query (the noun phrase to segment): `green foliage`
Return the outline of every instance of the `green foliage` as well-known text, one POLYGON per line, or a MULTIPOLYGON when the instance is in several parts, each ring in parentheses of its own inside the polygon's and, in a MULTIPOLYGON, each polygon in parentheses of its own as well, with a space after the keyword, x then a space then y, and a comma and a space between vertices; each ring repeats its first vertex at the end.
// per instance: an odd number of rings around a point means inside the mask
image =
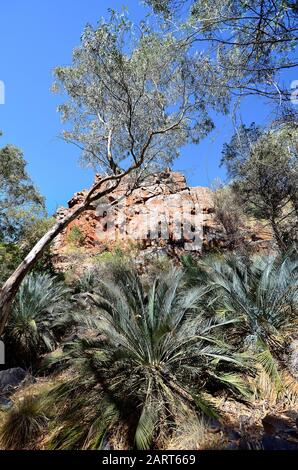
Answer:
POLYGON ((221 163, 225 165, 228 173, 229 178, 233 181, 234 179, 238 180, 245 172, 245 164, 250 157, 252 146, 255 145, 262 135, 262 129, 253 122, 250 126, 242 125, 240 126, 232 137, 229 143, 224 143, 223 149, 221 163))
POLYGON ((108 278, 110 277, 110 273, 115 265, 127 266, 132 264, 133 255, 131 249, 121 249, 120 246, 116 246, 110 251, 105 251, 102 253, 91 258, 93 266, 83 271, 83 272, 75 282, 72 282, 75 291, 83 293, 86 292, 93 292, 96 287, 97 287, 98 279, 107 277, 108 278))
POLYGON ((5 281, 21 261, 22 257, 20 247, 15 243, 0 243, 0 263, 1 267, 0 272, 0 281, 1 283, 5 281))
MULTIPOLYGON (((36 243, 53 224, 55 219, 51 218, 41 218, 37 217, 33 214, 27 213, 26 219, 24 218, 19 231, 19 238, 17 241, 13 242, 0 243, 0 283, 4 282, 17 267, 33 247, 36 243)), ((34 272, 42 272, 46 271, 53 274, 53 270, 50 249, 51 248, 47 248, 41 257, 37 262, 34 268, 34 272)))
POLYGON ((163 274, 168 273, 173 267, 173 263, 170 257, 165 254, 161 255, 158 255, 151 258, 147 260, 149 273, 153 278, 159 277, 163 274))
POLYGON ((17 363, 24 365, 34 364, 38 357, 43 353, 51 351, 56 347, 57 343, 54 329, 60 317, 67 313, 64 311, 68 308, 67 297, 69 292, 63 283, 46 273, 41 274, 38 273, 34 274, 29 274, 22 283, 14 303, 12 313, 5 331, 4 340, 7 347, 7 358, 11 357, 17 363))
MULTIPOLYGON (((48 356, 48 365, 66 370, 63 380, 40 399, 41 427, 32 433, 32 442, 44 431, 43 417, 47 416, 51 432, 46 445, 49 449, 102 449, 114 436, 115 430, 121 428, 128 446, 143 449, 158 447, 162 435, 174 436, 181 423, 201 416, 214 417, 219 415, 209 395, 216 390, 249 400, 251 396, 251 390, 244 375, 256 373, 250 357, 270 376, 277 392, 282 389, 280 369, 287 346, 286 337, 296 329, 298 266, 296 257, 293 253, 285 257, 255 258, 252 262, 238 256, 210 256, 200 261, 194 261, 189 255, 182 258, 186 274, 176 268, 155 278, 147 292, 137 273, 123 261, 108 263, 106 271, 95 270, 75 298, 77 311, 53 310, 44 327, 34 318, 36 326, 27 334, 33 342, 36 328, 43 333, 62 323, 88 327, 88 334, 63 345, 63 350, 55 351, 48 356)), ((22 307, 28 312, 37 309, 35 305, 40 305, 40 313, 44 311, 43 305, 51 305, 50 296, 43 300, 41 293, 47 291, 46 282, 44 286, 38 289, 37 301, 30 300, 30 295, 23 296, 22 307)), ((52 296, 55 307, 62 299, 59 291, 56 298, 52 296)), ((4 445, 8 448, 13 445, 9 440, 4 445)), ((6 426, 2 432, 7 437, 6 426)), ((17 329, 11 336, 17 337, 17 329)))
MULTIPOLYGON (((26 170, 26 164, 21 150, 11 145, 7 145, 0 149, 0 234, 0 283, 6 280, 35 244, 52 224, 54 220, 46 218, 46 213, 44 205, 44 200, 33 184, 26 170)), ((51 269, 50 255, 48 250, 46 250, 35 269, 51 269)))
POLYGON ((69 96, 69 100, 60 107, 63 120, 70 122, 69 130, 64 132, 64 137, 67 141, 75 143, 82 151, 82 161, 86 164, 107 172, 116 174, 128 169, 141 170, 138 174, 140 178, 158 168, 165 168, 178 156, 179 148, 189 142, 199 142, 214 126, 207 111, 211 107, 224 111, 226 99, 214 75, 210 75, 207 61, 193 60, 190 47, 187 42, 181 43, 170 34, 155 33, 150 30, 149 25, 143 22, 138 26, 133 25, 125 13, 112 12, 109 21, 100 20, 96 29, 87 25, 82 35, 81 45, 74 50, 72 65, 55 69, 56 80, 53 91, 61 91, 69 96), (211 80, 215 87, 209 92, 203 84, 211 80))
POLYGON ((280 77, 280 71, 297 65, 294 52, 297 45, 297 31, 298 19, 296 2, 280 0, 245 0, 146 0, 156 13, 164 15, 163 21, 168 18, 167 27, 195 44, 204 45, 204 49, 211 55, 213 68, 220 68, 222 75, 222 85, 240 96, 248 94, 256 94, 279 100, 287 96, 289 90, 283 89, 280 77))
POLYGON ((267 344, 263 344, 263 350, 257 354, 256 358, 257 360, 263 368, 270 378, 274 384, 276 390, 279 391, 282 389, 282 383, 278 368, 278 365, 272 354, 266 345, 267 344))
POLYGON ((41 405, 38 399, 32 396, 26 396, 24 399, 14 406, 12 410, 8 412, 4 422, 1 427, 0 440, 1 445, 7 450, 22 450, 28 448, 47 426, 47 418, 41 409, 41 405))
POLYGON ((143 277, 143 283, 145 289, 148 285, 150 288, 157 277, 161 277, 168 274, 172 270, 174 266, 173 260, 166 254, 158 254, 149 256, 144 258, 145 273, 143 277))
POLYGON ((207 285, 209 281, 208 271, 206 268, 209 264, 217 261, 222 259, 224 255, 220 253, 212 254, 205 255, 203 259, 196 260, 192 255, 188 253, 181 256, 181 261, 183 268, 185 272, 185 276, 187 284, 191 286, 195 286, 199 283, 204 286, 208 286, 207 285))
POLYGON ((205 268, 209 278, 207 283, 212 290, 214 299, 213 308, 218 311, 225 312, 225 318, 237 317, 241 320, 239 324, 238 339, 245 347, 254 351, 258 360, 276 383, 278 383, 278 365, 286 348, 285 337, 297 324, 298 290, 298 261, 296 256, 257 258, 251 263, 234 255, 221 260, 210 262, 205 268))
POLYGON ((67 242, 71 245, 75 247, 78 247, 82 245, 85 237, 81 229, 76 225, 74 225, 71 229, 67 235, 67 242))
MULTIPOLYGON (((23 259, 35 245, 46 232, 54 225, 55 221, 54 217, 37 217, 31 216, 22 226, 21 235, 18 244, 20 248, 21 254, 21 259, 23 259)), ((50 247, 48 247, 43 251, 42 255, 36 263, 34 267, 34 272, 47 272, 51 274, 54 274, 50 247)))
POLYGON ((80 293, 89 292, 93 292, 93 290, 97 282, 95 269, 90 268, 85 270, 84 270, 77 280, 74 284, 74 288, 75 292, 80 293))
POLYGON ((296 127, 288 125, 261 133, 260 129, 253 124, 249 127, 242 126, 232 138, 230 144, 225 144, 222 161, 226 164, 229 175, 232 179, 232 187, 239 202, 247 213, 268 221, 272 228, 278 247, 283 251, 289 249, 297 240, 298 216, 297 194, 298 190, 297 179, 298 156, 297 152, 298 144, 298 135, 296 127))
POLYGON ((214 417, 216 412, 204 393, 215 384, 237 394, 244 391, 240 378, 236 381, 236 370, 245 370, 245 362, 239 356, 235 356, 229 346, 222 341, 221 332, 227 323, 223 322, 215 323, 206 319, 200 305, 204 291, 200 288, 187 288, 184 283, 182 271, 175 270, 155 280, 148 294, 145 294, 138 275, 130 268, 115 263, 111 268, 113 281, 106 278, 98 280, 98 286, 89 297, 93 302, 93 335, 65 345, 62 357, 53 357, 51 363, 57 361, 62 367, 72 367, 72 379, 50 392, 49 398, 58 408, 55 426, 57 430, 50 446, 57 449, 76 448, 100 448, 113 431, 113 426, 119 421, 127 423, 132 433, 135 447, 143 449, 150 448, 157 439, 162 429, 170 432, 182 415, 202 413, 214 417), (79 419, 83 412, 84 422, 79 419))
POLYGON ((105 251, 96 257, 96 263, 105 263, 107 264, 115 262, 116 263, 121 262, 121 260, 128 259, 129 255, 126 254, 124 250, 119 247, 116 247, 110 251, 105 251))
POLYGON ((231 246, 235 246, 235 244, 240 243, 243 236, 243 232, 242 227, 244 219, 244 215, 243 211, 236 195, 231 186, 223 186, 214 191, 213 197, 215 213, 215 217, 218 222, 222 225, 229 239, 231 246))
POLYGON ((0 186, 1 190, 0 201, 0 241, 8 242, 18 240, 22 228, 24 215, 26 216, 29 212, 38 214, 44 214, 44 200, 34 186, 26 170, 26 163, 20 149, 11 145, 7 145, 0 149, 0 186))

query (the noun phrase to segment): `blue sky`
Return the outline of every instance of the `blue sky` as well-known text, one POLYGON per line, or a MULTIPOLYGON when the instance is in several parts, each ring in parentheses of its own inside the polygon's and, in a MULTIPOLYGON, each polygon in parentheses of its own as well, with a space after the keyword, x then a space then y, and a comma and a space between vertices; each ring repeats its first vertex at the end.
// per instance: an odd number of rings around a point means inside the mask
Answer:
MULTIPOLYGON (((146 12, 137 0, 1 0, 0 33, 0 78, 5 84, 5 104, 0 106, 0 128, 4 134, 0 141, 1 146, 9 142, 21 148, 28 163, 28 170, 38 188, 46 198, 48 210, 52 214, 58 206, 65 205, 73 193, 87 187, 92 183, 93 177, 91 170, 82 169, 78 162, 78 149, 63 142, 59 137, 62 128, 59 115, 56 109, 62 98, 51 93, 52 71, 55 66, 70 64, 73 47, 79 44, 80 36, 86 23, 95 24, 101 16, 106 16, 108 7, 118 9, 124 4, 128 7, 132 20, 137 21, 143 17, 146 12)), ((214 132, 197 146, 189 146, 183 149, 180 157, 175 164, 175 168, 184 171, 190 185, 209 185, 218 177, 225 178, 224 170, 219 167, 222 146, 231 136, 233 129, 231 117, 216 117, 217 126, 214 132)), ((270 108, 260 99, 246 99, 242 105, 243 121, 249 124, 252 120, 262 124, 270 115, 270 108)), ((292 79, 298 78, 293 70, 286 78, 289 86, 292 79)))

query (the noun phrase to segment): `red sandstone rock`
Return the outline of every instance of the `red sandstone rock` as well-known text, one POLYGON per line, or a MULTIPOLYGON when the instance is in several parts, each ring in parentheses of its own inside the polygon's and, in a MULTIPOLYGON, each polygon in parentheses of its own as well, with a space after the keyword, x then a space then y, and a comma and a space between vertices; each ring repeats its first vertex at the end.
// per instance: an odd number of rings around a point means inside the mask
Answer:
MULTIPOLYGON (((117 243, 125 244, 132 241, 137 243, 144 249, 151 247, 176 246, 180 249, 200 252, 202 247, 206 248, 228 244, 223 228, 215 221, 212 192, 208 187, 188 187, 184 176, 177 172, 166 171, 157 175, 152 176, 130 194, 127 181, 122 181, 117 190, 110 194, 94 208, 86 211, 70 224, 64 232, 57 237, 54 245, 53 252, 56 257, 63 254, 69 243, 69 236, 74 226, 78 227, 82 235, 80 242, 81 250, 92 253, 98 253, 111 248, 117 243), (111 208, 110 203, 116 200, 120 202, 111 208)), ((272 240, 271 231, 256 223, 248 229, 248 237, 254 243, 263 243, 267 244, 272 240)), ((61 219, 78 204, 82 202, 88 190, 84 190, 75 194, 68 203, 69 209, 61 208, 56 213, 57 219, 61 219)), ((100 175, 96 175, 95 182, 99 182, 100 175)))

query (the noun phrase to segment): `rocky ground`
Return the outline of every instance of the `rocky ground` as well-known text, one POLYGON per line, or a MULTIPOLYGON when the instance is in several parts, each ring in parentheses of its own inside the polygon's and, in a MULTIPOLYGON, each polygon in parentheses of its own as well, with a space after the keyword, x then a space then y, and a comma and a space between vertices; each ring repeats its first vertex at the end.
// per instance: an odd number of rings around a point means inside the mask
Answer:
MULTIPOLYGON (((168 449, 224 449, 235 450, 242 449, 249 450, 253 449, 260 450, 298 450, 298 395, 297 391, 288 392, 279 397, 268 389, 268 396, 264 398, 259 397, 249 402, 241 403, 224 396, 216 397, 214 403, 220 413, 220 420, 212 420, 202 428, 198 423, 187 423, 185 427, 181 426, 176 435, 165 441, 164 446, 168 449)), ((50 383, 50 379, 32 377, 29 373, 19 367, 11 369, 0 371, 0 424, 14 404, 23 399, 28 394, 37 394, 50 383)), ((42 439, 38 448, 44 448, 42 439)))
MULTIPOLYGON (((66 272, 69 267, 92 265, 97 256, 106 251, 111 251, 121 243, 121 248, 137 246, 142 256, 156 252, 165 251, 172 256, 179 256, 183 252, 199 253, 205 251, 228 247, 231 243, 224 231, 222 226, 217 222, 214 212, 213 194, 210 188, 204 187, 189 187, 184 176, 180 173, 169 171, 153 176, 131 193, 128 183, 124 181, 115 192, 109 195, 108 199, 101 201, 97 207, 92 206, 68 226, 66 230, 56 238, 53 248, 53 259, 56 270, 66 272), (75 227, 78 238, 75 243, 72 239, 72 232, 75 227), (110 203, 114 204, 112 208, 108 208, 110 203)), ((242 228, 244 241, 255 251, 263 251, 273 248, 272 234, 269 228, 260 221, 247 220, 242 228)), ((68 203, 68 208, 59 208, 56 215, 57 219, 61 219, 71 211, 83 200, 87 190, 83 190, 74 195, 68 203)), ((101 177, 97 174, 96 181, 101 177)))

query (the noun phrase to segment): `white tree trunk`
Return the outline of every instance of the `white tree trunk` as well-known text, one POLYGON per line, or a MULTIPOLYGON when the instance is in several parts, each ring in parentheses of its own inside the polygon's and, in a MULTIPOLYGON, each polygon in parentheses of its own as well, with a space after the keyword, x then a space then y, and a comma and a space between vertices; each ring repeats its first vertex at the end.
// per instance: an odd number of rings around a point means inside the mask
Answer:
POLYGON ((13 301, 21 283, 25 276, 35 264, 42 254, 44 250, 61 231, 67 227, 70 222, 76 218, 87 209, 88 205, 87 199, 63 219, 55 224, 36 244, 17 268, 4 284, 0 292, 0 336, 2 335, 9 316, 11 311, 13 301))

